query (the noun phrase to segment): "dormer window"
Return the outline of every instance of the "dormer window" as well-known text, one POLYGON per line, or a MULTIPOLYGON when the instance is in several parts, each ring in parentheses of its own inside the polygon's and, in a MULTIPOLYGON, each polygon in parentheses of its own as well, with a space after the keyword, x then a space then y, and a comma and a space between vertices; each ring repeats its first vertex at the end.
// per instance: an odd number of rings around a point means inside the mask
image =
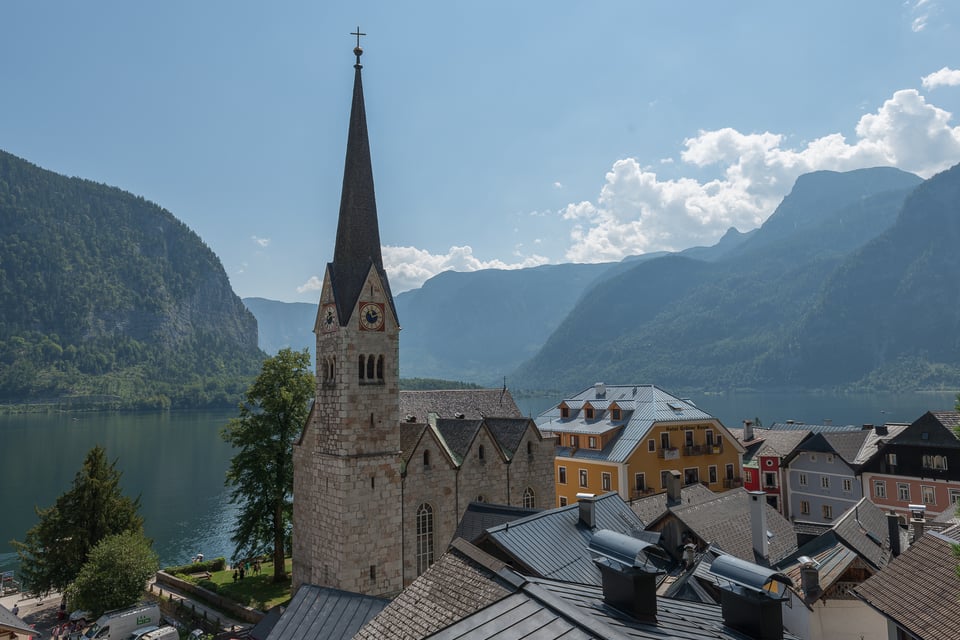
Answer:
POLYGON ((621 412, 620 408, 616 407, 615 407, 611 409, 611 420, 613 421, 617 421, 621 420, 621 412))
POLYGON ((560 408, 560 412, 561 418, 569 418, 569 408, 565 406, 564 406, 560 408))
POLYGON ((586 407, 585 410, 585 419, 590 420, 594 419, 594 409, 591 407, 586 407))

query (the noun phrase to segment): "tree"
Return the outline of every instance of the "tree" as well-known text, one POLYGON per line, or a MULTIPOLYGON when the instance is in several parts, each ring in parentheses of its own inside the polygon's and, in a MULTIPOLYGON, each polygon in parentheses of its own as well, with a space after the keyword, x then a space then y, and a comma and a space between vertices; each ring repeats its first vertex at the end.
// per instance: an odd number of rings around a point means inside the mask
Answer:
POLYGON ((91 611, 96 615, 105 611, 131 606, 141 599, 147 581, 159 568, 158 556, 152 549, 152 543, 140 531, 127 531, 122 533, 109 536, 100 541, 90 552, 88 559, 67 591, 67 595, 72 607, 91 611))
POLYGON ((121 474, 116 468, 116 461, 107 464, 105 448, 96 446, 87 453, 82 467, 75 476, 72 489, 61 495, 50 508, 35 510, 40 521, 28 531, 24 542, 14 541, 24 582, 34 592, 43 593, 53 590, 63 590, 75 579, 83 566, 91 549, 108 536, 129 531, 140 533, 143 529, 143 519, 138 513, 140 501, 122 495, 119 484, 121 474))
POLYGON ((278 582, 286 580, 284 559, 292 523, 293 466, 292 445, 302 428, 308 415, 308 403, 314 392, 314 380, 307 351, 297 351, 287 348, 264 361, 260 373, 245 394, 245 401, 239 405, 239 416, 231 420, 222 431, 222 438, 239 451, 232 458, 225 483, 232 487, 231 502, 240 506, 238 521, 231 538, 235 546, 234 559, 241 559, 272 552, 274 567, 274 580, 278 582))

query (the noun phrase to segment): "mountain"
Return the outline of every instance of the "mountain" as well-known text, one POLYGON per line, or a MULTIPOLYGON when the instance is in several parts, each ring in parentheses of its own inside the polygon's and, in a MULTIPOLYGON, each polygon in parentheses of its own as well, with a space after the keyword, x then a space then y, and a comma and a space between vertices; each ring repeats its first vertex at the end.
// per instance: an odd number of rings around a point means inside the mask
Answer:
POLYGON ((167 211, 150 202, 116 188, 47 171, 0 150, 0 322, 0 402, 13 403, 43 400, 127 407, 233 406, 258 368, 264 354, 257 348, 257 323, 232 290, 219 259, 199 237, 167 211))
POLYGON ((502 383, 502 378, 533 355, 576 303, 583 291, 612 265, 606 264, 563 264, 516 270, 486 270, 471 272, 444 272, 430 279, 421 288, 398 294, 395 300, 401 325, 400 350, 401 375, 406 378, 421 377, 471 381, 495 385, 502 383))
POLYGON ((853 383, 866 388, 956 388, 960 379, 960 196, 960 164, 929 179, 909 195, 894 225, 847 258, 832 276, 796 331, 770 361, 771 374, 798 385, 853 383))
POLYGON ((241 300, 257 320, 259 331, 258 343, 260 348, 268 354, 275 354, 284 348, 292 348, 296 350, 306 349, 312 360, 316 346, 313 330, 318 307, 317 303, 287 303, 256 297, 251 297, 241 300))
POLYGON ((922 181, 918 177, 894 169, 878 168, 843 173, 819 172, 803 176, 762 227, 729 251, 709 262, 680 254, 645 261, 628 268, 621 266, 615 276, 602 280, 586 292, 536 356, 515 371, 512 377, 531 389, 576 389, 600 381, 652 381, 670 388, 689 389, 771 388, 795 384, 771 366, 782 346, 795 335, 805 312, 816 303, 825 283, 849 255, 891 226, 909 193, 922 181))

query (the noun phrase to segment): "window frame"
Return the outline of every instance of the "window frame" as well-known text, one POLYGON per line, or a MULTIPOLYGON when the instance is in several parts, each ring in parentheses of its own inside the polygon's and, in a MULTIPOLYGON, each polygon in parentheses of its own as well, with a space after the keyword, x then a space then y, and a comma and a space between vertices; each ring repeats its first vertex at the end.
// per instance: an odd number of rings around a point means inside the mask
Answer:
POLYGON ((601 487, 603 491, 607 492, 612 491, 612 474, 609 472, 601 472, 601 487))
POLYGON ((566 466, 560 465, 562 466, 558 466, 558 484, 567 485, 567 470, 566 466))
POLYGON ((418 506, 416 514, 416 545, 417 551, 416 555, 417 571, 418 576, 423 574, 435 561, 435 523, 433 506, 427 501, 418 506))
POLYGON ((578 471, 579 487, 584 488, 589 488, 589 481, 588 470, 581 467, 578 471))
POLYGON ((886 481, 882 479, 875 479, 872 481, 873 489, 873 494, 874 498, 887 499, 886 485, 886 481))

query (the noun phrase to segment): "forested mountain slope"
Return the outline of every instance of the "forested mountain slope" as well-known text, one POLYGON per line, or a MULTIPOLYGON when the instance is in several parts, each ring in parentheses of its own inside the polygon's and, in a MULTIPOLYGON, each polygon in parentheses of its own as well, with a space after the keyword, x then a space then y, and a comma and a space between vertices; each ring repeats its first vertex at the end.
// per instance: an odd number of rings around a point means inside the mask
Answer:
POLYGON ((55 174, 0 150, 0 306, 0 403, 46 400, 121 406, 200 406, 233 404, 256 371, 263 355, 257 346, 256 321, 232 290, 219 259, 199 237, 167 211, 141 198, 109 186, 55 174))

